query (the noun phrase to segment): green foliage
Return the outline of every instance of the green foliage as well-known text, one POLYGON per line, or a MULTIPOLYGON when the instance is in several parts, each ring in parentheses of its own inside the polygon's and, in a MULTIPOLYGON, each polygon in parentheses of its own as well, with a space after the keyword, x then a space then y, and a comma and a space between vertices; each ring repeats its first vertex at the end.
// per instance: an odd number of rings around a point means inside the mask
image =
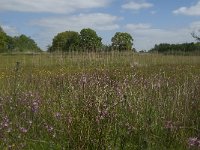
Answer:
POLYGON ((52 44, 53 45, 48 48, 49 53, 50 52, 59 51, 65 52, 74 51, 81 51, 79 50, 86 51, 96 51, 100 48, 102 47, 101 39, 102 38, 98 36, 94 30, 87 28, 89 29, 82 29, 80 33, 80 34, 74 31, 67 31, 59 33, 54 37, 52 44))
POLYGON ((98 36, 96 32, 93 30, 89 28, 85 29, 87 28, 83 29, 82 29, 80 33, 80 41, 81 39, 80 44, 81 48, 85 51, 85 50, 88 51, 95 51, 99 50, 102 46, 102 41, 101 43, 102 38, 98 36))
POLYGON ((61 51, 65 52, 78 50, 79 48, 79 44, 80 40, 79 37, 79 33, 78 33, 74 31, 67 31, 59 33, 54 37, 53 42, 51 47, 49 47, 48 51, 52 52, 55 51, 61 51))
POLYGON ((9 52, 37 52, 41 51, 39 47, 37 45, 34 40, 29 37, 28 37, 24 35, 22 35, 14 37, 9 36, 5 33, 1 27, 0 28, 0 53, 9 52))
POLYGON ((0 32, 0 52, 4 52, 7 48, 7 41, 6 43, 7 39, 6 41, 7 37, 6 34, 4 32, 0 32))
POLYGON ((116 32, 114 36, 114 38, 113 36, 111 40, 112 42, 112 46, 114 50, 124 51, 125 50, 132 50, 133 40, 132 36, 128 33, 124 32, 125 33, 121 32, 116 32))
POLYGON ((176 44, 172 44, 162 43, 158 45, 154 45, 156 46, 149 51, 152 52, 160 53, 169 54, 180 54, 187 53, 185 54, 189 53, 200 52, 200 47, 199 43, 190 43, 176 44))
POLYGON ((14 51, 21 52, 36 52, 41 51, 39 47, 37 45, 34 40, 29 37, 28 37, 25 35, 19 35, 21 36, 17 36, 13 38, 14 44, 14 51))

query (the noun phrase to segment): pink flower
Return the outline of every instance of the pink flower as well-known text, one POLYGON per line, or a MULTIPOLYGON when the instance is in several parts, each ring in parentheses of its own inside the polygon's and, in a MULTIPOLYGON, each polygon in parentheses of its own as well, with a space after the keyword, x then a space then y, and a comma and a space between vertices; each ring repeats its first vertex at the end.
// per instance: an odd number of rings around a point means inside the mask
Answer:
POLYGON ((54 114, 54 115, 56 119, 60 119, 61 117, 61 113, 57 112, 54 114))
POLYGON ((166 121, 165 124, 165 128, 168 129, 172 129, 173 127, 173 122, 171 121, 166 121))
POLYGON ((38 111, 39 107, 39 102, 38 101, 34 101, 32 104, 32 108, 31 108, 34 113, 36 113, 38 111))
POLYGON ((200 147, 200 139, 196 137, 190 137, 188 141, 188 145, 191 147, 200 147))
POLYGON ((26 128, 22 127, 21 126, 20 131, 23 133, 27 133, 28 131, 26 128))

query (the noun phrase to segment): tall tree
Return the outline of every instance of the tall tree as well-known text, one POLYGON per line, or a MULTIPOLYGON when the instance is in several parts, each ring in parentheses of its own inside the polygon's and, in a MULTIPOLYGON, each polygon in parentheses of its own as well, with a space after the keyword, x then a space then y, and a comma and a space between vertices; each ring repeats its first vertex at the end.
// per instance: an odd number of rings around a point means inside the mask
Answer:
POLYGON ((4 31, 1 26, 0 28, 0 52, 4 52, 8 51, 10 38, 4 31))
POLYGON ((79 33, 78 33, 74 31, 66 31, 64 32, 58 33, 54 38, 52 44, 52 46, 48 48, 50 52, 57 51, 67 52, 68 51, 74 51, 79 49, 79 41, 80 43, 79 33))
POLYGON ((133 43, 133 39, 131 35, 129 33, 123 32, 116 32, 114 36, 114 38, 113 36, 111 40, 112 44, 112 48, 115 50, 123 51, 126 50, 132 50, 133 43))
POLYGON ((34 40, 29 37, 26 37, 28 36, 22 34, 22 35, 14 37, 13 40, 14 38, 14 49, 15 51, 26 52, 36 52, 41 51, 39 47, 37 45, 34 40))
POLYGON ((83 50, 90 51, 95 51, 99 50, 102 46, 102 41, 101 43, 102 38, 97 35, 96 31, 93 31, 95 30, 88 28, 84 28, 86 29, 82 29, 80 32, 80 45, 83 50))
POLYGON ((38 52, 42 50, 37 46, 37 45, 34 40, 29 37, 28 37, 25 35, 23 35, 12 37, 6 34, 2 28, 1 26, 0 29, 0 52, 11 52, 15 51, 16 52, 28 52, 26 51, 33 52, 38 52))

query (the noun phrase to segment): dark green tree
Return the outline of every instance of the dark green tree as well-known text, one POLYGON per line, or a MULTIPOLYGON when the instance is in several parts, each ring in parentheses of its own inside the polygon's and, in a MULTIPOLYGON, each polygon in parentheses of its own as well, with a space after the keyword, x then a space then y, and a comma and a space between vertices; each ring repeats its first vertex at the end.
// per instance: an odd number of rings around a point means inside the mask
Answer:
POLYGON ((79 46, 80 40, 79 33, 78 33, 74 31, 66 31, 64 32, 58 33, 54 38, 52 44, 53 45, 48 48, 48 51, 52 52, 55 51, 60 51, 64 52, 73 51, 79 50, 79 46))
POLYGON ((22 34, 22 35, 14 37, 13 39, 14 43, 14 51, 21 52, 38 52, 42 50, 37 46, 37 45, 34 40, 29 37, 26 37, 28 36, 22 34))
POLYGON ((186 43, 178 44, 174 44, 162 43, 158 45, 155 45, 154 48, 153 48, 148 52, 153 52, 167 54, 185 55, 190 54, 199 53, 200 51, 200 47, 199 43, 195 43, 191 42, 193 43, 186 43))
POLYGON ((14 47, 14 45, 13 38, 7 35, 1 27, 0 28, 0 52, 6 52, 11 51, 14 47))
POLYGON ((128 50, 132 50, 133 43, 133 39, 131 35, 129 33, 123 32, 116 32, 114 36, 114 38, 113 36, 111 40, 112 44, 112 48, 115 50, 123 51, 128 50))
POLYGON ((1 28, 0 35, 0 52, 4 52, 7 51, 7 36, 5 32, 4 33, 2 29, 1 28))
POLYGON ((12 37, 6 34, 2 28, 0 26, 0 52, 40 52, 41 50, 37 45, 34 40, 29 37, 28 37, 24 35, 23 35, 12 37))
POLYGON ((85 51, 96 51, 100 50, 102 46, 102 41, 101 43, 102 38, 97 35, 96 31, 93 31, 95 30, 89 28, 85 28, 86 29, 82 29, 80 32, 80 44, 81 48, 85 51))

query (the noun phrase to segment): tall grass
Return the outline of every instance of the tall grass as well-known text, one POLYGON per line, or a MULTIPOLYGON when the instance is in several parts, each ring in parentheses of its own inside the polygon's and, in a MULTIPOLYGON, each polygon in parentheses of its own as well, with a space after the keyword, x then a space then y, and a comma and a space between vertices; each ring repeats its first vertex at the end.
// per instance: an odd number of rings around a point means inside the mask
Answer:
POLYGON ((200 57, 194 56, 173 56, 151 55, 141 55, 129 53, 110 53, 73 53, 63 54, 15 55, 0 55, 0 74, 0 149, 129 149, 133 150, 144 149, 152 150, 165 149, 198 149, 200 145, 200 57))

